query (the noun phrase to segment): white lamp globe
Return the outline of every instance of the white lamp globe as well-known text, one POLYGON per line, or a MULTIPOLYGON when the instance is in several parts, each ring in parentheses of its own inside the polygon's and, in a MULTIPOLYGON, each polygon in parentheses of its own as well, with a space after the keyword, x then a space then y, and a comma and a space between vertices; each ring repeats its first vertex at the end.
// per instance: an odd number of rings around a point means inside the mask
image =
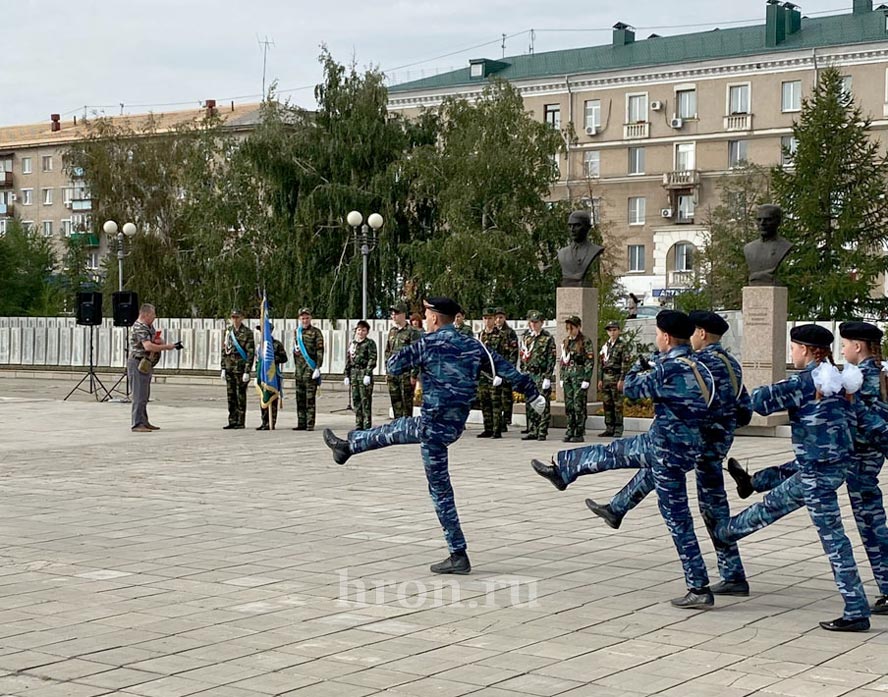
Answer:
POLYGON ((112 220, 108 220, 103 225, 103 230, 107 235, 111 236, 117 234, 118 230, 118 226, 116 222, 112 220))
POLYGON ((374 213, 369 216, 367 221, 372 229, 377 230, 383 226, 384 220, 382 216, 378 213, 374 213))
POLYGON ((352 227, 356 227, 360 225, 363 221, 363 217, 361 213, 354 210, 347 214, 347 223, 352 227))
POLYGON ((123 225, 122 231, 127 237, 131 237, 136 234, 137 230, 136 226, 132 222, 128 222, 123 225))

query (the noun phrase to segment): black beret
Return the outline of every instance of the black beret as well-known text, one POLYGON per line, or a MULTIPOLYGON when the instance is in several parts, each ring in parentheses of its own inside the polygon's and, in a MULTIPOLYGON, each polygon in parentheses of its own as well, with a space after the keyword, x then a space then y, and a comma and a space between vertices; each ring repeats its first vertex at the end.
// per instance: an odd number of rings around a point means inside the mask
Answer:
POLYGON ((831 348, 834 340, 834 336, 832 332, 821 326, 814 324, 804 324, 792 328, 790 332, 790 338, 792 342, 815 347, 831 348))
POLYGON ((686 340, 690 338, 695 329, 694 323, 690 319, 685 313, 673 310, 664 310, 659 312, 656 318, 657 327, 662 331, 676 338, 686 340))
POLYGON ((462 309, 457 302, 450 298, 442 296, 427 297, 424 301, 425 307, 446 316, 453 317, 458 313, 462 312, 462 309))
POLYGON ((703 329, 707 332, 715 335, 722 336, 729 330, 729 326, 726 320, 716 313, 709 311, 694 311, 689 313, 689 317, 695 326, 703 329))
POLYGON ((839 332, 842 338, 850 340, 854 340, 870 342, 880 344, 884 333, 879 328, 872 324, 865 322, 854 321, 852 322, 844 322, 839 325, 839 332))

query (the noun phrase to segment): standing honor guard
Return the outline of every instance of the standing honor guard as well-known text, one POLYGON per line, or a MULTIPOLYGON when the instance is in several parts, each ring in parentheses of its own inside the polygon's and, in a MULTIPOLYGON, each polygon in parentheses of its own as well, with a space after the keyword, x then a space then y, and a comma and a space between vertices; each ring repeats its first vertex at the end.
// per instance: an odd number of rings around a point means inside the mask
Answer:
POLYGON ((521 440, 536 440, 543 441, 547 439, 550 417, 551 390, 556 360, 556 343, 554 337, 542 327, 543 317, 539 311, 531 310, 527 316, 529 330, 524 336, 520 354, 522 370, 532 378, 538 390, 545 399, 545 410, 540 414, 532 410, 526 410, 527 433, 521 440))
MULTIPOLYGON (((495 319, 496 325, 502 336, 502 350, 501 355, 509 361, 517 368, 519 355, 519 339, 514 329, 507 324, 505 310, 501 307, 497 307, 495 319)), ((504 381, 502 385, 502 408, 501 431, 506 432, 512 423, 513 407, 514 400, 512 387, 510 383, 504 381)))
POLYGON ((294 332, 295 338, 293 350, 295 367, 295 394, 297 410, 297 426, 292 429, 314 431, 316 413, 316 391, 321 382, 321 370, 324 354, 324 342, 322 332, 311 324, 312 314, 310 308, 304 307, 299 310, 299 324, 294 332))
POLYGON ((581 330, 581 319, 577 316, 570 316, 565 321, 567 336, 563 342, 561 360, 561 381, 564 393, 564 401, 567 420, 567 428, 563 442, 584 442, 587 392, 590 385, 595 359, 593 342, 585 337, 581 330))
POLYGON ((465 315, 461 312, 455 316, 454 326, 459 333, 470 338, 474 338, 474 332, 469 324, 465 322, 465 315))
POLYGON ((247 386, 250 381, 250 371, 255 359, 255 346, 253 332, 243 322, 242 313, 236 309, 231 312, 231 324, 226 327, 222 343, 221 358, 221 377, 226 382, 228 406, 228 424, 223 429, 245 429, 245 418, 247 406, 247 386))
MULTIPOLYGON (((478 385, 478 394, 483 420, 483 431, 475 437, 479 438, 501 438, 503 413, 502 408, 502 377, 492 373, 482 366, 482 370, 478 385)), ((479 339, 488 352, 495 352, 503 357, 502 346, 502 340, 503 336, 496 326, 495 320, 496 310, 492 307, 485 307, 482 316, 484 323, 479 339)))
MULTIPOLYGON (((407 305, 402 302, 397 302, 390 308, 392 320, 395 326, 390 329, 386 343, 385 356, 387 360, 404 348, 416 342, 421 338, 421 334, 407 322, 407 305)), ((414 392, 417 381, 417 371, 411 371, 402 375, 393 375, 387 374, 387 383, 389 391, 394 419, 413 415, 414 392)))
POLYGON ((599 356, 600 374, 598 389, 601 393, 604 410, 605 424, 605 431, 599 434, 599 437, 612 437, 619 438, 623 435, 624 413, 623 415, 624 400, 623 395, 624 379, 630 367, 630 358, 628 346, 621 337, 621 329, 619 323, 611 321, 605 328, 609 338, 602 347, 599 356))
POLYGON ((370 327, 368 322, 360 320, 356 326, 354 339, 349 346, 347 354, 344 384, 350 386, 356 421, 356 430, 371 429, 372 413, 373 373, 377 365, 377 347, 375 341, 368 338, 370 327))
MULTIPOLYGON (((262 352, 257 353, 256 370, 256 385, 260 400, 260 411, 262 423, 256 430, 266 431, 275 429, 279 406, 282 397, 280 392, 263 389, 263 381, 266 374, 262 352)), ((286 350, 282 342, 272 337, 272 354, 276 376, 282 376, 284 367, 288 359, 286 350)), ((274 325, 268 322, 269 334, 274 331, 274 325)), ((256 327, 257 331, 263 332, 262 325, 256 327)))

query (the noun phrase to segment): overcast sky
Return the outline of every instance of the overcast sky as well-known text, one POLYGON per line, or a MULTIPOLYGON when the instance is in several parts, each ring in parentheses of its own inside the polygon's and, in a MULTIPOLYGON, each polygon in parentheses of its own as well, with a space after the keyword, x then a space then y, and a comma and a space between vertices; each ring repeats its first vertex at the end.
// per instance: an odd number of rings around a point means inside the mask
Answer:
MULTIPOLYGON (((535 50, 539 52, 610 42, 610 27, 618 20, 637 26, 641 39, 650 33, 671 34, 734 26, 742 20, 764 22, 765 1, 725 2, 721 0, 636 0, 618 3, 587 0, 329 0, 0 0, 0 126, 49 120, 49 113, 82 114, 86 105, 89 112, 120 113, 122 102, 127 113, 187 109, 210 97, 221 101, 259 101, 262 88, 262 50, 257 40, 267 37, 275 43, 268 51, 267 83, 277 80, 283 96, 305 106, 313 106, 312 86, 319 80, 318 48, 324 42, 341 63, 355 58, 359 66, 378 65, 398 82, 466 65, 470 58, 502 56, 501 35, 507 33, 506 56, 528 52, 531 28, 536 29, 535 50)), ((798 0, 804 14, 850 12, 851 0, 798 0)))

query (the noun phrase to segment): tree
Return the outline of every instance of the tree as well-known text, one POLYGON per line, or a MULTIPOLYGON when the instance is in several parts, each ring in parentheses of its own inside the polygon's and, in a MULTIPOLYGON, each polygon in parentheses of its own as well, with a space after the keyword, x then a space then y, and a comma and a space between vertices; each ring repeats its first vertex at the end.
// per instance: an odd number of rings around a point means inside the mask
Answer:
POLYGON ((55 314, 59 308, 58 297, 53 291, 50 280, 56 260, 49 240, 24 227, 19 221, 14 219, 8 223, 5 235, 0 236, 0 316, 33 316, 49 314, 55 314))
POLYGON ((803 101, 801 116, 792 129, 797 145, 790 167, 772 169, 773 186, 777 203, 783 207, 784 220, 780 233, 796 245, 781 269, 781 278, 789 286, 790 315, 795 318, 815 320, 844 319, 875 312, 885 307, 885 300, 872 297, 872 290, 882 275, 888 271, 888 256, 884 253, 888 242, 888 202, 886 198, 886 160, 877 141, 870 135, 870 120, 854 102, 837 69, 829 68, 821 72, 811 97, 803 101))

